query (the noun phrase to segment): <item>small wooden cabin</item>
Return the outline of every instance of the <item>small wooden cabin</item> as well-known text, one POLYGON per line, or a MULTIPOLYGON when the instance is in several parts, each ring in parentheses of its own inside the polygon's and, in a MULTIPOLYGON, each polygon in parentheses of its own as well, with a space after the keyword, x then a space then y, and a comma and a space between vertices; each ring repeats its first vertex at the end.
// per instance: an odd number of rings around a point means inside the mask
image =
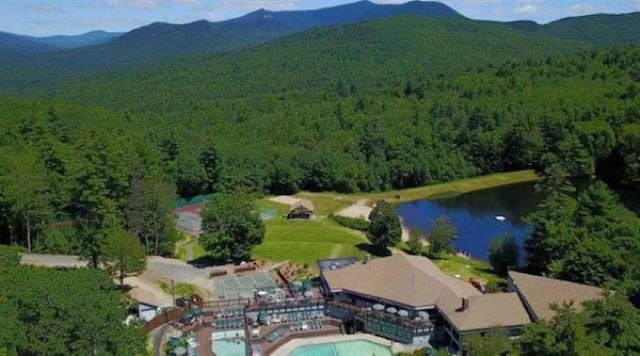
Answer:
POLYGON ((303 219, 308 220, 314 218, 314 206, 312 202, 307 200, 299 200, 291 206, 292 207, 287 215, 287 219, 303 219))

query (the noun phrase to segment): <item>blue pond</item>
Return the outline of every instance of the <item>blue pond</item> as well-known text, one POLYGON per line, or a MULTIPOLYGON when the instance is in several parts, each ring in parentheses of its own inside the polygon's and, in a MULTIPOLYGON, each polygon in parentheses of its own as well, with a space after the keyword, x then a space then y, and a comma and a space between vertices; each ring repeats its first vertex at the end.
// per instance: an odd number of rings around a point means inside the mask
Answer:
MULTIPOLYGON (((396 211, 401 218, 405 226, 409 228, 417 227, 427 233, 431 228, 433 220, 443 215, 447 216, 458 229, 458 238, 454 241, 454 245, 457 250, 470 254, 472 258, 488 261, 488 248, 491 237, 499 235, 512 234, 522 246, 522 241, 529 236, 531 229, 523 220, 525 216, 534 211, 539 200, 532 183, 522 183, 473 192, 451 197, 432 200, 421 200, 401 204, 396 207, 396 211), (497 220, 495 216, 505 216, 505 221, 497 220)), ((522 251, 521 257, 525 255, 522 251)))

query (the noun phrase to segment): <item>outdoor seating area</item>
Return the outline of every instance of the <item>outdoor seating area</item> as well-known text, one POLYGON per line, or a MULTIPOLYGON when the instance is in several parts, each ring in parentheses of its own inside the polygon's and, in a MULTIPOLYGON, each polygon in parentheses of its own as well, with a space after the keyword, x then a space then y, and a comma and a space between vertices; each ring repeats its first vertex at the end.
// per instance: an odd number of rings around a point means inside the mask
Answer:
POLYGON ((271 343, 272 343, 278 340, 284 336, 287 332, 287 328, 285 327, 280 327, 272 331, 265 336, 265 340, 271 343))
POLYGON ((183 329, 190 326, 199 325, 204 322, 204 316, 202 310, 198 307, 194 305, 191 309, 186 312, 181 316, 179 320, 174 323, 174 327, 179 329, 183 329))
POLYGON ((213 327, 217 329, 233 329, 244 328, 246 322, 242 319, 218 319, 220 320, 216 320, 210 325, 213 327))
POLYGON ((283 323, 306 321, 311 320, 315 320, 324 318, 325 314, 322 310, 318 310, 310 311, 302 310, 304 311, 295 311, 280 313, 274 313, 269 315, 267 312, 262 312, 258 313, 258 323, 262 325, 269 325, 283 323))

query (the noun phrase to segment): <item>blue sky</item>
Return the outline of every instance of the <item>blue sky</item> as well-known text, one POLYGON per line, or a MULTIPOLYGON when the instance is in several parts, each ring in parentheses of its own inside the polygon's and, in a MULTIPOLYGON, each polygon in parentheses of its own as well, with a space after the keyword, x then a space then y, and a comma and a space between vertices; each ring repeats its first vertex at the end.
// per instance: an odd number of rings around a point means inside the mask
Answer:
MULTIPOLYGON (((97 29, 112 31, 126 31, 153 22, 160 21, 174 23, 184 23, 202 19, 217 21, 235 17, 260 8, 272 10, 290 10, 319 8, 353 2, 356 0, 0 0, 0 31, 40 36, 56 34, 77 34, 97 29)), ((466 16, 475 19, 505 20, 528 19, 543 23, 565 17, 597 13, 622 13, 640 11, 640 0, 448 0, 440 0, 466 16)), ((401 3, 409 0, 373 0, 378 3, 401 3)))

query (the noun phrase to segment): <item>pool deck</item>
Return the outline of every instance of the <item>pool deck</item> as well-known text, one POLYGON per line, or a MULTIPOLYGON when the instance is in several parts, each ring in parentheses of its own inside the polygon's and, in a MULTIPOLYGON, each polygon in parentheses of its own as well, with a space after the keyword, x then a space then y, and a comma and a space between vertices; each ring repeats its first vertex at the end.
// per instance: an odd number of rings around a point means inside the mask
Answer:
POLYGON ((364 333, 357 333, 359 334, 347 335, 334 335, 311 338, 303 338, 293 339, 280 347, 271 354, 273 356, 287 356, 297 348, 302 346, 325 343, 333 343, 349 341, 364 340, 379 344, 385 346, 390 347, 394 354, 400 352, 414 350, 416 346, 410 345, 406 345, 391 341, 387 339, 364 333))

